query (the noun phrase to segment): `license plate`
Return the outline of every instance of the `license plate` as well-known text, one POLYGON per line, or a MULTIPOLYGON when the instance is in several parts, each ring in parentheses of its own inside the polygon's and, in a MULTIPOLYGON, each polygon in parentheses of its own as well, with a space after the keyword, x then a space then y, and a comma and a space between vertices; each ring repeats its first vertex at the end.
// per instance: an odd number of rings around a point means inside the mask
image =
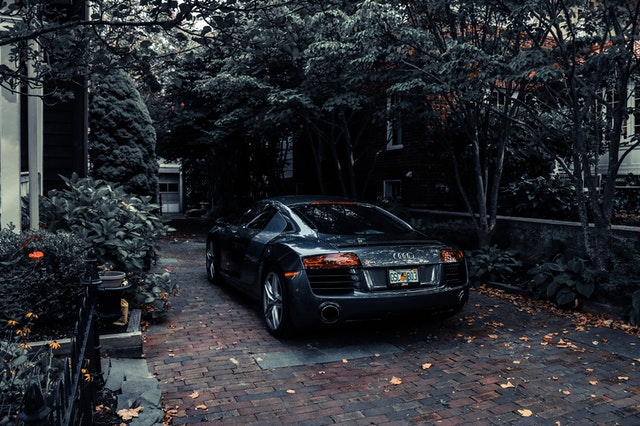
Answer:
POLYGON ((400 287, 419 284, 418 268, 412 268, 410 269, 392 269, 388 271, 389 279, 389 283, 391 287, 400 287))

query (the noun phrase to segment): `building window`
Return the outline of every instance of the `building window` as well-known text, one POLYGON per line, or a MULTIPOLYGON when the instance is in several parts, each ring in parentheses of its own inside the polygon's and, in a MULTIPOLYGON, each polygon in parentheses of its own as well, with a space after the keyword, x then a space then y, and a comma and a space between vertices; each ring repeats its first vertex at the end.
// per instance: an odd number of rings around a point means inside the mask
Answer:
POLYGON ((179 187, 178 183, 162 182, 160 183, 159 184, 159 191, 164 193, 171 192, 179 192, 179 187))
POLYGON ((401 113, 398 107, 401 98, 397 95, 394 95, 387 98, 387 112, 389 118, 387 122, 387 150, 395 149, 399 149, 403 147, 402 117, 401 113))
POLYGON ((397 199, 401 198, 401 194, 402 184, 401 180, 383 180, 383 197, 391 199, 397 199))
MULTIPOLYGON (((624 102, 628 107, 630 102, 627 97, 625 92, 621 97, 621 94, 612 89, 608 89, 605 94, 606 99, 607 103, 606 105, 611 109, 609 114, 607 114, 611 121, 611 125, 613 125, 613 119, 612 114, 614 113, 615 109, 620 102, 624 102)), ((629 142, 629 132, 630 128, 635 128, 635 126, 631 127, 628 119, 624 119, 624 121, 622 124, 621 145, 627 145, 629 142)))

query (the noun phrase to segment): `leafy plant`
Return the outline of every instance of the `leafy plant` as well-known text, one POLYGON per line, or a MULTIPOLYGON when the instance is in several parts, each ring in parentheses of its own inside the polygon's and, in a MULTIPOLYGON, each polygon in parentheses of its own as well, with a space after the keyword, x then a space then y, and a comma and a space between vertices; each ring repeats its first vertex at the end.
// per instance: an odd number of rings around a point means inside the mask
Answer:
POLYGON ((23 323, 13 320, 6 321, 5 331, 0 338, 0 425, 18 424, 17 414, 20 410, 25 390, 30 385, 34 383, 39 387, 48 405, 53 406, 55 402, 53 396, 54 391, 63 371, 64 360, 54 356, 54 350, 60 346, 57 342, 52 341, 37 351, 32 351, 27 342, 31 332, 31 328, 38 316, 33 313, 27 313, 23 318, 23 323))
POLYGON ((628 318, 630 324, 634 326, 640 326, 640 290, 636 290, 632 295, 630 305, 626 307, 622 314, 623 318, 628 318))
POLYGON ((577 208, 575 198, 575 190, 572 184, 565 179, 554 176, 548 178, 544 177, 528 178, 523 177, 518 181, 511 182, 505 187, 501 188, 501 205, 505 214, 550 219, 575 220, 577 208))
POLYGON ((546 298, 553 301, 560 307, 577 307, 579 304, 579 298, 590 298, 595 290, 596 271, 588 266, 585 260, 576 256, 567 261, 562 255, 558 255, 551 262, 546 262, 531 269, 527 272, 534 277, 530 284, 534 296, 539 299, 546 298))
POLYGON ((102 268, 119 270, 127 273, 127 277, 141 295, 134 300, 167 308, 169 291, 165 291, 165 286, 159 286, 163 290, 159 292, 152 291, 157 287, 158 279, 148 273, 150 266, 158 260, 159 239, 174 229, 162 223, 158 214, 160 207, 150 202, 150 197, 139 197, 126 193, 122 186, 91 177, 80 178, 75 174, 70 178, 62 178, 67 186, 67 190, 51 191, 48 197, 43 197, 42 217, 50 229, 71 231, 87 245, 95 249, 98 262, 102 268))
POLYGON ((152 319, 158 319, 165 315, 170 308, 170 296, 175 295, 178 290, 177 285, 171 281, 170 274, 166 272, 159 274, 148 274, 143 281, 139 284, 136 296, 136 302, 144 308, 146 314, 150 315, 152 319))
POLYGON ((120 185, 110 183, 106 181, 89 177, 80 179, 75 173, 71 178, 62 178, 67 186, 66 190, 54 190, 49 193, 49 197, 43 197, 42 202, 41 216, 50 230, 64 230, 72 232, 87 244, 95 248, 99 263, 103 265, 110 265, 115 269, 141 275, 158 259, 159 239, 172 229, 162 223, 158 214, 160 207, 150 202, 150 197, 139 197, 126 193, 120 185))
POLYGON ((79 281, 84 270, 84 242, 71 233, 65 232, 52 233, 45 230, 25 232, 18 234, 9 229, 2 229, 0 233, 0 309, 3 319, 17 320, 25 311, 39 312, 42 322, 49 324, 57 324, 61 326, 73 326, 69 319, 69 312, 77 312, 84 290, 79 281))
POLYGON ((522 262, 516 258, 518 252, 511 250, 500 249, 495 245, 472 251, 471 255, 467 257, 469 268, 470 277, 475 281, 497 281, 504 282, 513 274, 516 269, 522 266, 522 262))

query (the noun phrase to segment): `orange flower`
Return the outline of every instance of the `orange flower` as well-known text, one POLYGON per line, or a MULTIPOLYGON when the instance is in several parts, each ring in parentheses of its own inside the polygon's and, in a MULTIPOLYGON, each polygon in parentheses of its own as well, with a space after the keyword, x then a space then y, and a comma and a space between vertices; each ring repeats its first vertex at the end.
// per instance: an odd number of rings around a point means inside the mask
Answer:
POLYGON ((35 251, 30 253, 29 252, 28 258, 34 260, 39 260, 43 258, 44 257, 44 253, 41 251, 35 251))

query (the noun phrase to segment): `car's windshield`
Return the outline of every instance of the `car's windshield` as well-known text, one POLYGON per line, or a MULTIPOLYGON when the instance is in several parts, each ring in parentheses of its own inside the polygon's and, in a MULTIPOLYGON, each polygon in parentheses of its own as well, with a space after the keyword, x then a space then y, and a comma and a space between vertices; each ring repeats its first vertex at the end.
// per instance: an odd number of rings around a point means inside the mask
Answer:
POLYGON ((402 234, 412 231, 404 223, 371 206, 354 203, 328 203, 315 203, 293 207, 292 210, 306 222, 312 228, 323 234, 344 235, 387 235, 402 234))

